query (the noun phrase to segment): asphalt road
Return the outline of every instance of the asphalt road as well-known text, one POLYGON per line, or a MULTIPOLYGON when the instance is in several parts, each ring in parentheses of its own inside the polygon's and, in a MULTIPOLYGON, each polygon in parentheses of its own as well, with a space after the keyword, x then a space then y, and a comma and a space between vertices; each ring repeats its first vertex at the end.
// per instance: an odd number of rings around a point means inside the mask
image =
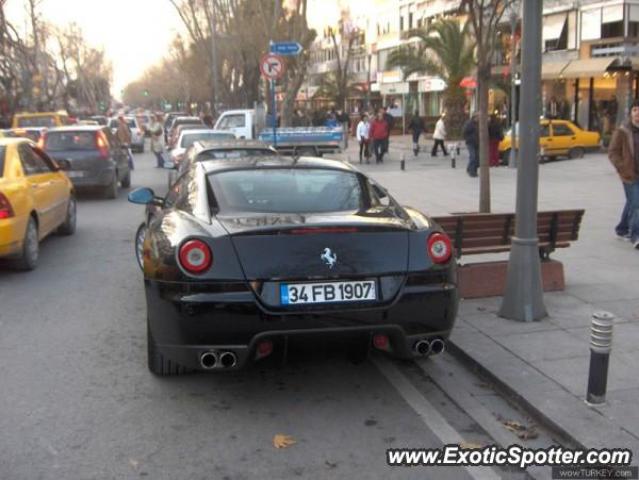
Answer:
MULTIPOLYGON (((467 442, 489 444, 493 441, 415 364, 390 362, 381 357, 356 364, 338 348, 324 346, 293 354, 285 366, 268 364, 230 375, 197 374, 178 378, 156 378, 146 368, 145 303, 141 273, 133 258, 133 234, 142 217, 142 207, 127 203, 125 190, 114 200, 104 200, 95 195, 80 196, 77 233, 71 237, 51 237, 42 243, 39 268, 29 274, 0 269, 0 480, 66 479, 234 479, 267 478, 445 479, 523 477, 520 473, 495 472, 491 469, 387 467, 385 449, 395 447, 440 447, 446 443, 467 442), (286 449, 275 449, 272 442, 275 434, 290 435, 297 442, 286 449)), ((132 186, 151 186, 158 194, 166 191, 166 172, 153 168, 154 160, 150 154, 137 155, 132 186)), ((439 360, 441 368, 451 359, 439 360)))

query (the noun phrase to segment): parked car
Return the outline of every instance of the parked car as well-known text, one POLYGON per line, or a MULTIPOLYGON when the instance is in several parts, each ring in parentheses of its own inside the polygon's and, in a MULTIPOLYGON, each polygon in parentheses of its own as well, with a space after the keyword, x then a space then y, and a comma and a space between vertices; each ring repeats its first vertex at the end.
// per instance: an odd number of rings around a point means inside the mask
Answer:
POLYGON ((43 133, 47 131, 47 127, 26 127, 24 128, 16 128, 11 130, 16 137, 23 137, 28 138, 37 144, 41 148, 40 140, 42 137, 43 133))
POLYGON ((37 266, 39 251, 39 242, 54 231, 64 235, 72 235, 76 227, 76 204, 74 187, 70 181, 57 164, 31 141, 25 138, 2 138, 0 142, 0 257, 9 259, 18 269, 31 270, 37 266))
POLYGON ((108 128, 99 126, 70 126, 51 129, 43 136, 43 143, 45 151, 57 161, 65 160, 65 172, 77 188, 101 188, 106 198, 114 199, 117 195, 119 183, 124 188, 130 187, 131 179, 131 174, 128 161, 128 155, 108 128))
MULTIPOLYGON (((583 130, 570 121, 564 120, 550 120, 544 119, 540 121, 540 136, 539 140, 541 157, 556 158, 562 156, 567 156, 571 158, 581 158, 586 151, 596 151, 600 149, 601 138, 599 133, 583 130)), ((499 145, 499 151, 503 162, 507 164, 512 146, 512 131, 508 130, 499 145)), ((516 127, 518 130, 518 123, 516 127)))
POLYGON ((179 135, 174 147, 169 153, 169 158, 175 167, 182 161, 188 149, 197 141, 204 141, 219 142, 236 140, 234 134, 229 132, 212 130, 213 129, 205 129, 194 127, 196 128, 190 129, 182 130, 179 135))
POLYGON ((15 114, 13 118, 12 128, 29 127, 55 127, 72 124, 72 120, 66 112, 61 111, 59 112, 21 113, 15 114))
POLYGON ((213 371, 238 369, 277 350, 285 353, 287 344, 299 336, 356 336, 363 346, 369 345, 399 358, 412 358, 442 351, 453 326, 457 309, 456 265, 450 240, 430 218, 416 210, 400 206, 381 186, 345 162, 305 157, 298 158, 270 156, 196 162, 179 177, 163 199, 146 187, 129 193, 129 201, 147 205, 146 220, 136 234, 136 253, 143 261, 144 282, 147 300, 148 368, 157 375, 178 375, 192 370, 213 371))
POLYGON ((168 133, 170 130, 171 125, 174 119, 181 116, 183 117, 189 115, 185 112, 169 112, 165 114, 163 127, 164 129, 164 137, 165 143, 168 143, 168 133))
POLYGON ((168 136, 167 148, 172 149, 177 141, 177 135, 178 127, 182 125, 190 125, 199 126, 204 128, 204 125, 199 117, 187 116, 189 117, 175 117, 172 121, 168 136))
MULTIPOLYGON (((131 151, 136 152, 143 153, 145 148, 145 138, 140 125, 136 118, 132 116, 124 116, 125 120, 131 131, 131 151)), ((118 124, 118 117, 110 118, 109 127, 114 135, 117 130, 118 124)))

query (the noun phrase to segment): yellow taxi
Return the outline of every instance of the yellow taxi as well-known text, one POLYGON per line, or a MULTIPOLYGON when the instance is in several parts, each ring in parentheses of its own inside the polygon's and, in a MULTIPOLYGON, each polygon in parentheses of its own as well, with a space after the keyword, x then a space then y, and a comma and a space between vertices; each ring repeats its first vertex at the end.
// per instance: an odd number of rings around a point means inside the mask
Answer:
POLYGON ((0 257, 7 257, 18 269, 31 270, 36 267, 39 254, 39 241, 55 231, 64 235, 73 235, 76 225, 76 202, 72 183, 51 158, 27 138, 0 138, 0 257))
MULTIPOLYGON (((553 120, 543 119, 540 122, 540 152, 542 157, 551 157, 567 156, 571 158, 581 158, 586 151, 600 150, 600 134, 596 132, 587 131, 580 128, 570 121, 554 119, 553 120)), ((512 140, 511 139, 510 129, 499 144, 499 150, 502 160, 507 160, 510 154, 512 140)))
POLYGON ((12 128, 39 127, 45 127, 49 128, 62 126, 70 124, 69 115, 63 111, 58 112, 19 113, 14 115, 12 123, 12 128))

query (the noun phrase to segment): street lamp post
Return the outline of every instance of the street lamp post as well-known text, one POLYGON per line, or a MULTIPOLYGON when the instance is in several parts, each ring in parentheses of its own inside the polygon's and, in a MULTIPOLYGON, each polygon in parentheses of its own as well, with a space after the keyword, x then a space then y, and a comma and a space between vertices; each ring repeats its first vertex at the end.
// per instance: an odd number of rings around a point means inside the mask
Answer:
POLYGON ((515 233, 512 240, 505 293, 499 313, 501 317, 526 322, 538 320, 548 315, 543 300, 543 293, 537 233, 537 210, 539 163, 539 107, 541 103, 541 40, 543 3, 536 0, 523 0, 522 37, 522 63, 521 90, 526 93, 520 100, 520 130, 519 141, 520 145, 519 160, 517 167, 517 184, 515 233))
POLYGON ((511 24, 511 54, 510 63, 511 85, 511 146, 509 160, 509 167, 514 168, 516 164, 517 149, 515 148, 517 136, 516 127, 516 96, 517 92, 515 78, 516 63, 515 34, 519 13, 517 8, 520 4, 516 2, 511 5, 512 10, 510 18, 511 24))

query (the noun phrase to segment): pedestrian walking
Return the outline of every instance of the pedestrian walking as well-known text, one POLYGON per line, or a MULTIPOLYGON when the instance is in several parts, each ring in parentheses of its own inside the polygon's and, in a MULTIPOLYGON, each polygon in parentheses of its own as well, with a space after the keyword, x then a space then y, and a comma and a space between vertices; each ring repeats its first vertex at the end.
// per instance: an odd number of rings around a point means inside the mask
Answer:
POLYGON ((156 164, 156 168, 163 168, 164 164, 163 151, 163 144, 162 140, 163 136, 163 130, 162 126, 159 122, 156 115, 152 113, 151 117, 151 121, 148 129, 151 135, 150 147, 152 152, 155 154, 157 163, 156 164))
POLYGON ((496 167, 500 165, 499 144, 504 138, 503 128, 497 116, 493 114, 490 117, 488 126, 489 142, 489 165, 492 167, 496 167))
POLYGON ((479 137, 478 114, 474 113, 470 119, 465 124, 463 130, 463 135, 469 154, 467 170, 468 175, 472 177, 478 177, 477 171, 479 166, 479 137))
POLYGON ((377 114, 376 118, 370 122, 369 133, 369 138, 372 139, 375 156, 377 164, 383 163, 383 158, 388 149, 387 144, 390 130, 388 122, 384 119, 384 110, 380 109, 377 114))
POLYGON ((356 137, 359 143, 359 162, 361 165, 364 157, 367 164, 369 163, 370 156, 369 141, 370 125, 368 121, 368 117, 366 114, 362 114, 359 122, 356 129, 356 137))
POLYGON ((388 108, 384 106, 383 110, 383 117, 387 124, 387 134, 384 145, 384 154, 388 153, 389 149, 390 141, 390 134, 394 126, 395 122, 393 115, 388 112, 388 108))
POLYGON ((119 115, 116 133, 116 137, 120 144, 122 149, 126 151, 130 170, 134 170, 134 166, 132 153, 130 147, 132 139, 132 134, 130 129, 123 115, 119 115))
POLYGON ((436 123, 434 131, 433 136, 434 143, 431 152, 431 157, 436 157, 440 146, 445 156, 449 156, 445 146, 446 132, 445 124, 444 120, 445 116, 445 113, 442 113, 440 117, 436 123))
POLYGON ((425 130, 424 122, 419 115, 418 111, 415 111, 414 114, 409 123, 408 129, 412 134, 413 148, 414 156, 417 156, 419 152, 419 140, 420 136, 425 130))
POLYGON ((609 159, 617 171, 623 186, 626 201, 618 225, 614 228, 618 238, 630 240, 634 248, 639 250, 639 100, 634 100, 631 108, 629 121, 620 126, 613 134, 608 151, 609 159))

